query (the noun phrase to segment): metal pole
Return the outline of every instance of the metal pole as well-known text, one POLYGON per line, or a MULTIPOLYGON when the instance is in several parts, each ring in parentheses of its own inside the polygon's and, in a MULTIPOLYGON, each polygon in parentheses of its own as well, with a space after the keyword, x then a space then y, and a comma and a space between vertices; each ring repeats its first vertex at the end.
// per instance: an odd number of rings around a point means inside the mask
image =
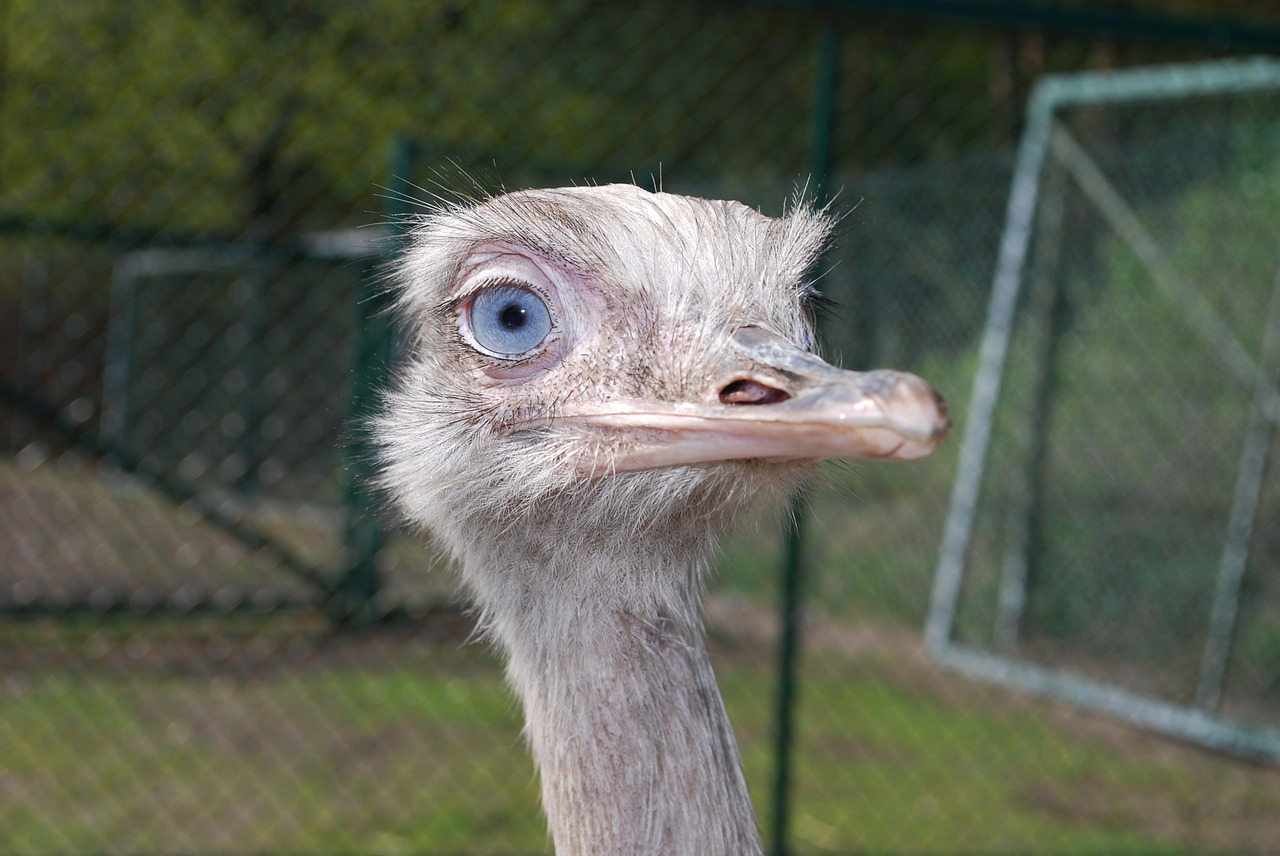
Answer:
POLYGON ((1049 433, 1060 375, 1061 342, 1070 308, 1058 268, 1064 219, 1064 176, 1056 170, 1045 177, 1042 220, 1033 269, 1037 275, 1029 296, 1028 322, 1037 325, 1038 337, 1032 359, 1030 439, 1019 477, 1019 485, 1009 515, 1010 543, 1002 563, 993 637, 996 648, 1009 654, 1016 649, 1030 587, 1035 584, 1035 570, 1044 546, 1046 503, 1045 491, 1049 462, 1049 433))
POLYGON ((773 816, 772 837, 769 850, 775 856, 785 856, 786 840, 789 823, 791 763, 799 639, 800 580, 802 572, 802 551, 804 516, 804 503, 798 495, 792 498, 785 543, 781 598, 782 622, 779 655, 775 743, 775 766, 773 786, 773 816))
POLYGON ((1039 179, 1046 155, 1055 97, 1043 79, 1032 92, 1012 180, 999 252, 979 352, 979 364, 968 403, 964 434, 942 539, 925 628, 926 645, 930 653, 941 658, 952 644, 951 637, 980 490, 1013 324, 1038 205, 1039 179))
MULTIPOLYGON (((789 800, 794 716, 800 634, 800 612, 803 557, 804 504, 800 496, 793 496, 786 535, 781 592, 781 633, 778 670, 779 674, 776 702, 775 767, 772 796, 773 814, 769 851, 776 856, 784 856, 789 822, 789 800)), ((814 203, 822 206, 827 200, 827 185, 832 162, 836 88, 839 76, 839 31, 833 23, 825 22, 820 28, 817 41, 815 87, 811 144, 811 178, 814 203)))
POLYGON ((243 319, 249 333, 242 361, 247 382, 244 394, 239 398, 240 412, 244 426, 240 446, 243 457, 243 468, 234 480, 234 488, 244 496, 258 493, 260 472, 263 461, 262 424, 264 415, 263 380, 268 359, 265 353, 268 308, 266 304, 267 276, 256 259, 245 276, 246 284, 250 291, 250 300, 244 311, 243 319))
MULTIPOLYGON (((384 541, 384 534, 376 514, 376 503, 372 487, 376 473, 373 445, 368 434, 369 419, 375 413, 393 355, 394 336, 388 313, 391 293, 375 272, 376 264, 370 263, 362 273, 357 304, 357 323, 354 363, 348 413, 351 439, 346 447, 347 485, 346 567, 332 594, 328 609, 330 617, 337 623, 347 625, 364 623, 374 618, 374 601, 381 584, 378 566, 378 556, 384 541)), ((398 140, 393 155, 389 184, 389 220, 398 223, 410 196, 410 178, 413 169, 414 147, 408 140, 398 140)))
POLYGON ((1196 706, 1208 712, 1216 711, 1221 702, 1238 615, 1241 589, 1248 563, 1250 542, 1256 522, 1273 426, 1280 418, 1280 413, 1274 408, 1268 413, 1263 402, 1265 387, 1280 367, 1280 269, 1275 276, 1264 329, 1261 358, 1262 374, 1255 386, 1245 443, 1242 450, 1209 626, 1195 699, 1196 706))

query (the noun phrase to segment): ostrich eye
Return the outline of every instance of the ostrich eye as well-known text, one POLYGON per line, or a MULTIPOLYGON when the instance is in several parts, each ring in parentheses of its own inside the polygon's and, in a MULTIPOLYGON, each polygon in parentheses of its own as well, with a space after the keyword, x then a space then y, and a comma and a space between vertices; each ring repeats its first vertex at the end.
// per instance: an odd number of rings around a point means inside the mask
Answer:
POLYGON ((476 293, 471 302, 468 313, 471 333, 480 349, 492 356, 508 359, 522 357, 537 349, 551 332, 552 326, 550 312, 541 297, 528 287, 512 284, 503 284, 486 288, 476 293))

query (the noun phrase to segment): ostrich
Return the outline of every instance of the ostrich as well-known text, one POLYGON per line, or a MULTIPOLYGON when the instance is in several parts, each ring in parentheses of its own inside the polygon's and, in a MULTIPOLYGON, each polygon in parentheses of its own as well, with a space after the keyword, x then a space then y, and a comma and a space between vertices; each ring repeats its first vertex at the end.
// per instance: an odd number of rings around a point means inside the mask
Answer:
POLYGON ((428 531, 454 561, 477 608, 481 629, 503 651, 509 681, 522 705, 551 836, 559 856, 755 854, 762 850, 734 739, 709 662, 701 612, 702 581, 719 532, 747 506, 779 501, 803 480, 817 458, 911 459, 930 453, 949 427, 945 406, 933 389, 912 374, 840 371, 812 354, 814 287, 807 275, 831 237, 832 217, 802 205, 776 220, 735 202, 710 201, 614 185, 521 191, 437 210, 416 222, 396 276, 409 353, 375 428, 386 490, 411 523, 428 531))

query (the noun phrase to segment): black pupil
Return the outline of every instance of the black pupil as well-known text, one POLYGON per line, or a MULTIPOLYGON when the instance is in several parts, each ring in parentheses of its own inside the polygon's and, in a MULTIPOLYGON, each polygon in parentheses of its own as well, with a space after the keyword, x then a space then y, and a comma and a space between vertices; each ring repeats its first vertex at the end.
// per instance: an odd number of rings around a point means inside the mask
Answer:
POLYGON ((504 306, 499 315, 499 319, 501 323, 506 329, 515 330, 522 328, 525 324, 527 320, 527 312, 523 307, 514 303, 504 306))

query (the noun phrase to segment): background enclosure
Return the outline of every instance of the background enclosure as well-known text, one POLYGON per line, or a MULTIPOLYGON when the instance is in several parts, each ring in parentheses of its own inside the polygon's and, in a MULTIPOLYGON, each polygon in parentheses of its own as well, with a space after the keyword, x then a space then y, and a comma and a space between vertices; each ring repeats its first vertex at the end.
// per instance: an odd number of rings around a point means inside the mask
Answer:
MULTIPOLYGON (((841 466, 815 494, 798 545, 803 626, 791 743, 777 742, 785 537, 772 520, 746 526, 728 542, 708 599, 715 658, 763 825, 793 852, 1264 852, 1280 846, 1280 773, 943 670, 922 641, 1029 93, 1045 75, 1222 59, 1280 50, 1280 14, 1253 2, 1007 3, 629 4, 503 0, 433 4, 306 2, 9 2, 0 7, 0 793, 0 847, 11 853, 546 852, 530 767, 497 662, 473 644, 449 574, 367 494, 368 454, 358 426, 395 351, 378 279, 403 219, 443 194, 614 180, 742 201, 775 214, 799 194, 828 191, 846 220, 821 282, 834 304, 823 323, 829 347, 849 366, 894 366, 928 377, 951 402, 958 431, 936 458, 907 467, 841 466), (780 757, 788 760, 784 826, 775 792, 780 757)), ((1046 161, 1029 255, 953 630, 966 646, 1081 675, 1264 732, 1280 723, 1280 507, 1265 389, 1276 385, 1280 95, 1263 90, 1186 99, 1073 105, 1057 119, 1158 249, 1156 270, 1066 155, 1046 161), (1215 589, 1248 436, 1260 450, 1259 485, 1218 699, 1198 693, 1215 589), (1181 281, 1220 319, 1262 379, 1240 374, 1164 286, 1181 281), (1026 585, 1020 611, 1000 599, 1019 556, 1026 585)))

